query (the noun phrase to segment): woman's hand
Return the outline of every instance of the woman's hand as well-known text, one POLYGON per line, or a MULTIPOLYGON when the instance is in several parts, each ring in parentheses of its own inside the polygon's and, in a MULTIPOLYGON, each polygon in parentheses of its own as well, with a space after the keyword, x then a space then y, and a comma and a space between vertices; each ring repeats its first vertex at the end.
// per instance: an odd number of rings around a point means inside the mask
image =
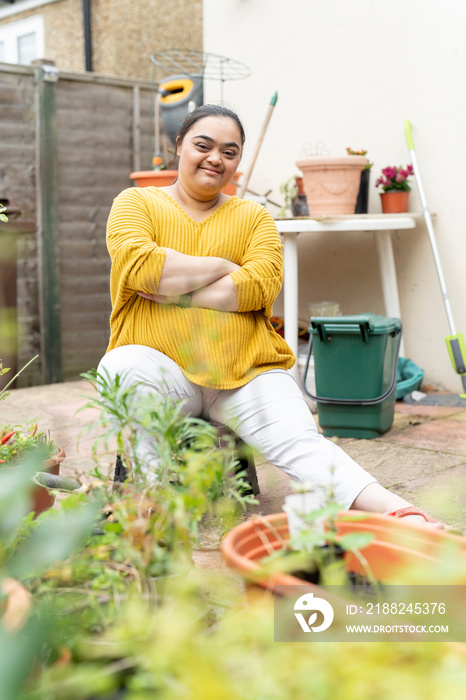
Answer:
POLYGON ((180 295, 174 295, 170 296, 166 295, 148 294, 138 290, 137 294, 142 297, 156 303, 163 304, 174 304, 178 305, 180 300, 180 295))
POLYGON ((193 307, 212 309, 227 312, 238 312, 238 300, 236 294, 234 283, 230 275, 226 276, 208 285, 189 294, 179 295, 161 295, 145 293, 141 291, 136 292, 138 295, 150 301, 161 304, 171 304, 179 306, 183 308, 192 306, 193 307))

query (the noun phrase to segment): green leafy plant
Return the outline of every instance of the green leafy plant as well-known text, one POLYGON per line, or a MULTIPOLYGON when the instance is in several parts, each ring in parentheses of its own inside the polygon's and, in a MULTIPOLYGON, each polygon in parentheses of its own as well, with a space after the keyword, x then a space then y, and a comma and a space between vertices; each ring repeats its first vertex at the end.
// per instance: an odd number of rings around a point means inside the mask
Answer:
MULTIPOLYGON (((50 437, 50 434, 38 430, 37 422, 32 420, 25 425, 18 425, 4 424, 0 425, 0 467, 3 465, 8 467, 22 464, 24 461, 32 452, 37 451, 42 460, 47 459, 58 452, 58 448, 50 437)), ((0 392, 0 401, 5 400, 9 395, 8 388, 15 380, 38 356, 35 356, 12 378, 0 392)), ((4 368, 2 362, 0 362, 0 377, 9 371, 9 368, 4 368)))
POLYGON ((2 212, 6 211, 6 207, 2 205, 0 205, 0 221, 7 222, 8 222, 8 217, 2 212))
MULTIPOLYGON (((349 147, 345 147, 348 155, 353 155, 366 156, 367 152, 367 150, 363 149, 358 150, 354 150, 349 147)), ((369 170, 372 168, 373 164, 374 163, 370 162, 364 167, 364 170, 369 170)))
POLYGON ((277 213, 277 218, 284 218, 292 215, 292 204, 296 197, 297 193, 296 176, 293 176, 285 182, 280 185, 279 190, 280 194, 282 194, 284 198, 284 202, 282 206, 277 213))
POLYGON ((207 421, 186 414, 183 409, 184 402, 171 400, 155 394, 141 394, 135 386, 127 387, 123 377, 118 375, 113 379, 106 373, 89 372, 81 375, 93 385, 95 393, 81 410, 94 407, 99 413, 99 419, 86 429, 99 428, 100 434, 92 447, 95 454, 101 441, 108 450, 111 440, 115 443, 132 480, 146 487, 155 486, 159 490, 173 484, 185 485, 193 474, 201 481, 200 488, 209 499, 215 499, 221 493, 243 506, 255 502, 252 497, 241 495, 247 484, 235 468, 237 464, 233 439, 226 438, 220 447, 218 431, 207 421))
POLYGON ((341 536, 337 534, 336 520, 343 507, 333 501, 331 496, 323 507, 306 513, 298 513, 304 525, 302 530, 286 540, 282 540, 282 547, 263 560, 264 570, 268 573, 283 571, 314 583, 325 585, 348 585, 351 578, 345 567, 345 553, 352 553, 362 565, 368 582, 376 587, 378 584, 364 555, 362 550, 370 544, 374 538, 371 533, 353 533, 341 536))

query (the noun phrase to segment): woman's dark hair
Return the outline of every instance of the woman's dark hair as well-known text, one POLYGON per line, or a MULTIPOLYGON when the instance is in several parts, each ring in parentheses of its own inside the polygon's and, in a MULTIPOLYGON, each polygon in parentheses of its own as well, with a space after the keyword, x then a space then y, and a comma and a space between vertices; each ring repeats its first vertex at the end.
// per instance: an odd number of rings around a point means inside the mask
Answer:
MULTIPOLYGON (((241 146, 244 146, 245 140, 245 132, 242 124, 237 114, 228 108, 220 105, 207 104, 196 108, 186 116, 178 131, 176 139, 177 144, 182 142, 187 133, 197 121, 203 118, 213 116, 218 117, 229 118, 235 122, 239 130, 241 139, 241 146)), ((178 165, 178 156, 175 157, 168 167, 171 169, 177 169, 178 165)))

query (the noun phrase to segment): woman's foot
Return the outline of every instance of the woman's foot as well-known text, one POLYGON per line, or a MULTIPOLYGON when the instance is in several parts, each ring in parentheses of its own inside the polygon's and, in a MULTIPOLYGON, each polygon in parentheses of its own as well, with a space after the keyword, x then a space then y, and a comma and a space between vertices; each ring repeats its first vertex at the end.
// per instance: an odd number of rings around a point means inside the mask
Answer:
POLYGON ((409 521, 421 523, 423 524, 428 523, 436 525, 438 529, 443 529, 445 528, 444 524, 440 522, 427 513, 422 509, 415 506, 407 506, 388 513, 389 516, 406 519, 409 521))
POLYGON ((423 525, 436 529, 445 529, 445 525, 441 522, 437 521, 421 509, 414 506, 399 496, 386 489, 376 482, 374 482, 363 489, 358 495, 350 508, 370 512, 376 512, 403 518, 405 522, 423 525), (410 513, 407 509, 412 510, 410 513))

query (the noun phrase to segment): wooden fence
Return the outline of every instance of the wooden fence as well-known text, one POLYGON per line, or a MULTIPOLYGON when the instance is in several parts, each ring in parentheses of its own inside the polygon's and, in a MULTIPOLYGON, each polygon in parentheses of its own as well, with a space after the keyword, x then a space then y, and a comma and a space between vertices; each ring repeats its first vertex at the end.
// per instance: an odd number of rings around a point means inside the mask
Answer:
POLYGON ((0 63, 0 198, 8 198, 23 211, 21 218, 13 219, 17 233, 17 310, 18 330, 17 363, 20 368, 36 353, 40 356, 20 378, 19 386, 77 379, 80 373, 96 366, 108 344, 110 312, 109 283, 110 264, 105 242, 106 221, 114 196, 130 185, 129 172, 148 168, 152 141, 152 85, 148 83, 89 74, 61 73, 51 66, 23 67, 0 63))

